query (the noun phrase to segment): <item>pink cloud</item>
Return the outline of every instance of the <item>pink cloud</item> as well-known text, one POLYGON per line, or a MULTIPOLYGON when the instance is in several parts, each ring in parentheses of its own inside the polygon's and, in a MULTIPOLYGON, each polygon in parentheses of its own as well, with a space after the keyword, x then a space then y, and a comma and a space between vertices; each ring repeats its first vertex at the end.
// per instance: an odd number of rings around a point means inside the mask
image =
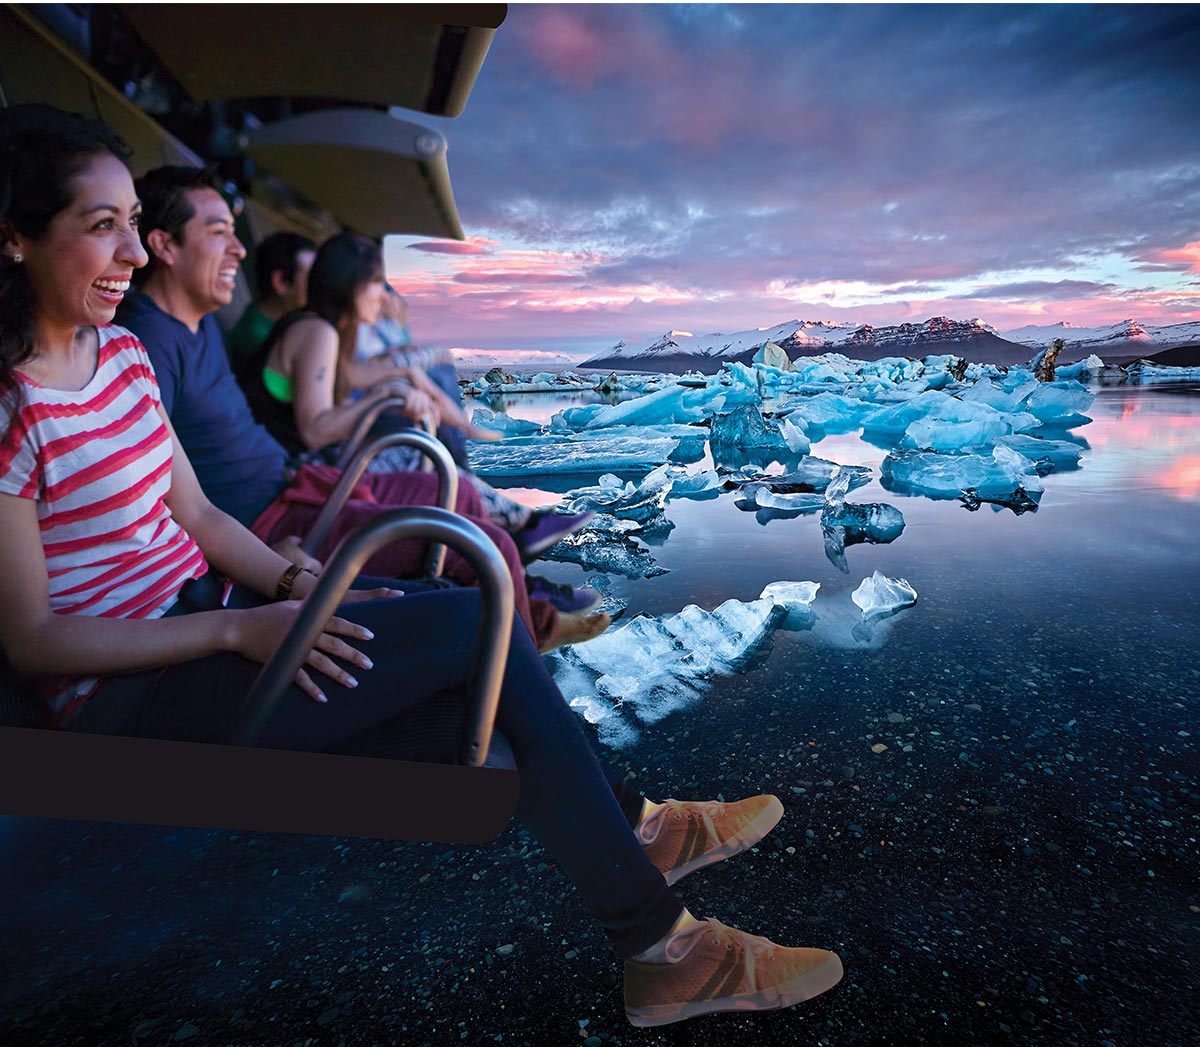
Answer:
POLYGON ((408 245, 408 249, 429 253, 459 255, 482 255, 490 253, 491 248, 498 246, 497 242, 481 237, 473 237, 465 242, 443 241, 426 241, 408 245))
POLYGON ((1179 248, 1166 248, 1154 249, 1139 256, 1138 260, 1159 265, 1169 266, 1180 271, 1188 271, 1200 273, 1200 240, 1190 242, 1179 248))

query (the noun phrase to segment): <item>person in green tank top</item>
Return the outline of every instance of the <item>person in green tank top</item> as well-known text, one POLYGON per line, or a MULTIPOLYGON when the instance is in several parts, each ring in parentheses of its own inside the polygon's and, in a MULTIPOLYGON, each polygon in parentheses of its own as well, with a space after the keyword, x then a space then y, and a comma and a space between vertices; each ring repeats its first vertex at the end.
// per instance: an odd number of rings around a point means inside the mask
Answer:
POLYGON ((306 305, 308 276, 316 255, 316 245, 311 239, 292 232, 279 232, 265 238, 255 252, 255 279, 257 300, 248 306, 226 337, 226 345, 235 374, 241 379, 259 350, 268 338, 275 323, 285 315, 306 305))

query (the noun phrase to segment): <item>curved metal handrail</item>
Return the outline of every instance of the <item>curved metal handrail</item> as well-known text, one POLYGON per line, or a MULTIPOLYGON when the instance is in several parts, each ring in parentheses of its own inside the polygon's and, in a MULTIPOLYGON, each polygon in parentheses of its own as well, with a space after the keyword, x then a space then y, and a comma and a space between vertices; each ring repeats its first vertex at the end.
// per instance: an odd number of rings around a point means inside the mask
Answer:
POLYGON ((476 654, 468 684, 467 721, 459 754, 459 763, 477 767, 486 761, 511 637, 514 602, 512 580, 502 556, 484 532, 470 521, 439 508, 413 507, 386 510, 344 540, 334 553, 284 641, 259 674, 246 699, 246 712, 234 743, 241 745, 253 745, 352 581, 369 558, 387 542, 429 534, 460 552, 475 570, 482 588, 482 609, 477 633, 476 654))
POLYGON ((407 402, 405 395, 397 394, 381 399, 361 415, 349 437, 344 441, 340 455, 335 464, 339 470, 345 470, 353 459, 356 452, 365 440, 372 426, 384 410, 403 407, 407 402))
MULTIPOLYGON (((448 450, 440 441, 418 430, 405 430, 383 436, 359 448, 343 471, 300 547, 307 553, 314 555, 328 533, 370 460, 383 450, 393 446, 411 446, 420 449, 433 461, 439 478, 438 507, 452 512, 457 503, 458 483, 457 468, 448 450)), ((444 566, 445 546, 437 542, 431 542, 426 561, 426 572, 429 577, 440 577, 444 566)))

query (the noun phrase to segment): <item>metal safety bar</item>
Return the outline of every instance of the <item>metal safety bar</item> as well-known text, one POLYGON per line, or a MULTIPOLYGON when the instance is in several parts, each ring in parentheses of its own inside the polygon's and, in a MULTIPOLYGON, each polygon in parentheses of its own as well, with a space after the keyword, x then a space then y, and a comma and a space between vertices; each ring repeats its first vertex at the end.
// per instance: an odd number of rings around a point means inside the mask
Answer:
POLYGON ((253 746, 353 579, 376 551, 389 542, 428 535, 456 549, 473 566, 482 588, 482 608, 476 640, 476 652, 468 682, 467 716, 458 761, 467 766, 481 767, 487 757, 511 636, 514 603, 512 579, 502 556, 484 532, 470 521, 439 508, 412 507, 384 511, 340 543, 284 641, 259 674, 246 699, 246 710, 234 744, 253 746))
MULTIPOLYGON (((413 446, 424 452, 434 463, 439 478, 438 507, 452 512, 457 503, 458 485, 457 467, 446 447, 433 437, 416 430, 405 431, 388 434, 360 447, 340 475, 301 547, 308 555, 315 555, 371 459, 386 448, 394 446, 413 446)), ((426 561, 426 574, 433 579, 440 576, 444 566, 445 546, 437 541, 430 543, 426 561)))
POLYGON ((379 401, 361 415, 348 439, 343 443, 341 452, 334 466, 341 471, 348 467, 356 452, 364 442, 372 426, 384 410, 405 407, 407 398, 399 393, 385 398, 379 401))

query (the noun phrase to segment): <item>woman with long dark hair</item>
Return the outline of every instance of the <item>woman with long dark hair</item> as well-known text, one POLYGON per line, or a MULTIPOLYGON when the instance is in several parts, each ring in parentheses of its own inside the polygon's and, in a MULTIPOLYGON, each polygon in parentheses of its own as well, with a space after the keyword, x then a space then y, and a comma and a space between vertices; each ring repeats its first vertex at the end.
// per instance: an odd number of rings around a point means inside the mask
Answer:
MULTIPOLYGON (((135 269, 147 262, 137 228, 140 207, 119 140, 100 124, 42 106, 0 110, 0 529, 0 645, 16 672, 38 681, 60 725, 68 729, 201 741, 228 739, 257 670, 287 632, 312 581, 204 498, 158 399, 156 382, 143 346, 111 321, 135 269), (179 613, 185 587, 211 566, 264 601, 246 609, 179 613)), ((773 797, 732 804, 620 802, 524 630, 515 628, 504 678, 496 726, 511 742, 520 775, 519 815, 572 879, 626 966, 626 1012, 636 1025, 657 1025, 716 1010, 773 1008, 793 1004, 833 986, 842 974, 837 956, 817 949, 783 949, 710 920, 694 920, 666 884, 753 845, 782 813, 773 797)), ((480 604, 474 590, 441 591, 394 597, 377 589, 333 617, 261 737, 265 747, 348 752, 369 751, 380 738, 402 745, 405 716, 429 702, 453 701, 459 673, 468 660, 480 604), (389 641, 374 648, 374 667, 360 646, 380 633, 389 641)))

